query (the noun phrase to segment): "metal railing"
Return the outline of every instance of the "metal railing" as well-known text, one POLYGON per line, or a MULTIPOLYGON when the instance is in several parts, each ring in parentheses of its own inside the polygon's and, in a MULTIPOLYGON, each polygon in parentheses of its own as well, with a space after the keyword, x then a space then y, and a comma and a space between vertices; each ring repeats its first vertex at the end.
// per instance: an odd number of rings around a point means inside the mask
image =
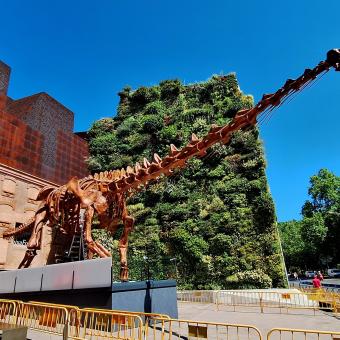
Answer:
MULTIPOLYGON (((249 325, 221 323, 176 319, 172 319, 166 315, 152 313, 106 310, 90 308, 81 309, 75 306, 64 305, 36 302, 25 303, 20 301, 10 300, 0 300, 0 322, 26 326, 32 331, 41 332, 61 336, 65 339, 83 340, 90 339, 170 340, 175 339, 187 339, 194 338, 199 339, 254 340, 263 339, 261 333, 256 327, 249 325)), ((325 307, 329 308, 332 303, 338 309, 340 305, 340 297, 333 294, 333 300, 329 301, 330 296, 322 292, 311 295, 303 293, 250 291, 254 294, 261 294, 263 308, 268 306, 272 307, 289 308, 305 303, 305 297, 313 309, 316 302, 319 308, 325 307), (294 294, 304 295, 303 300, 297 299, 294 294), (278 299, 273 293, 281 295, 278 299), (324 303, 325 305, 320 307, 320 303, 324 303)), ((329 331, 280 328, 273 328, 267 334, 267 340, 284 340, 288 339, 295 340, 340 340, 340 332, 329 331)), ((204 303, 216 303, 216 299, 221 304, 221 296, 215 291, 204 291, 200 294, 180 294, 182 300, 189 300, 204 303)), ((249 291, 243 291, 247 296, 248 300, 243 305, 260 307, 255 300, 261 295, 249 295, 249 291)), ((234 299, 240 296, 240 291, 218 291, 222 293, 228 292, 227 299, 229 299, 231 294, 234 299)))
POLYGON ((106 311, 90 309, 79 309, 77 312, 77 317, 79 317, 79 323, 75 324, 69 326, 69 338, 78 340, 91 339, 122 339, 141 340, 143 333, 143 321, 139 315, 124 313, 118 313, 108 310, 106 311))
POLYGON ((20 325, 25 326, 32 330, 52 334, 61 335, 65 339, 67 339, 68 328, 68 324, 69 318, 67 309, 61 306, 35 303, 21 303, 18 305, 17 314, 16 325, 20 325))
POLYGON ((12 324, 16 324, 17 314, 17 310, 18 304, 16 301, 1 299, 0 302, 0 322, 12 324))
POLYGON ((222 291, 218 293, 218 298, 216 302, 218 309, 223 308, 225 306, 232 306, 236 311, 236 307, 255 307, 259 309, 261 313, 263 313, 274 308, 279 309, 280 313, 284 310, 288 311, 290 309, 299 309, 312 310, 314 314, 317 309, 324 308, 332 308, 333 306, 332 301, 326 300, 327 299, 321 300, 319 294, 311 293, 265 292, 256 292, 227 291, 222 291))
POLYGON ((273 291, 257 290, 222 290, 220 291, 179 291, 177 297, 178 301, 204 303, 214 304, 217 310, 229 308, 234 311, 238 308, 256 308, 262 313, 275 309, 278 309, 280 313, 284 311, 288 313, 292 309, 303 310, 311 310, 314 314, 318 310, 323 310, 330 311, 336 314, 340 313, 340 294, 320 290, 313 292, 304 292, 284 290, 273 291))
POLYGON ((221 339, 232 340, 236 339, 241 340, 261 340, 262 336, 260 331, 256 327, 249 325, 219 323, 203 321, 199 321, 175 319, 170 319, 154 318, 154 322, 150 324, 148 329, 144 335, 144 340, 155 340, 162 339, 160 340, 183 339, 221 339))
POLYGON ((293 340, 340 340, 340 332, 332 331, 310 330, 299 329, 279 328, 275 328, 270 330, 267 334, 267 340, 284 340, 288 339, 293 340))
POLYGON ((177 299, 178 301, 187 302, 208 303, 216 303, 217 298, 220 291, 206 290, 193 290, 189 291, 177 291, 177 299))

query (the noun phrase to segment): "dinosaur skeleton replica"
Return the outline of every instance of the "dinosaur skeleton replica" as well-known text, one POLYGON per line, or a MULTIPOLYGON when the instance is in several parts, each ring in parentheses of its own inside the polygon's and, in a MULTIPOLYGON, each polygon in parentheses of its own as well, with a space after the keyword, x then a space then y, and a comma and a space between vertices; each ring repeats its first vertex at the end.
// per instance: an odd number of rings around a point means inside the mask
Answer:
POLYGON ((306 69, 300 77, 294 80, 289 78, 283 86, 273 94, 265 94, 259 102, 252 108, 239 110, 230 123, 223 126, 212 125, 210 131, 203 139, 199 139, 193 134, 188 144, 179 151, 174 145, 170 145, 170 153, 162 159, 155 153, 151 162, 144 158, 143 164, 136 163, 134 167, 129 166, 125 169, 101 172, 79 180, 75 176, 67 184, 57 188, 45 187, 39 193, 37 199, 41 203, 34 217, 17 229, 3 234, 4 239, 14 236, 29 230, 33 230, 28 242, 25 257, 18 268, 28 267, 41 246, 42 227, 48 223, 55 227, 59 227, 60 231, 71 236, 80 231, 79 220, 81 214, 85 213, 84 230, 84 236, 89 258, 96 254, 101 257, 107 257, 112 255, 98 242, 93 240, 91 234, 91 226, 93 217, 96 213, 99 223, 99 228, 105 229, 113 234, 122 220, 124 228, 119 242, 120 264, 120 278, 123 282, 128 280, 127 252, 128 246, 128 237, 134 225, 134 218, 128 214, 126 203, 127 198, 136 191, 162 175, 169 176, 176 169, 184 167, 190 158, 204 156, 209 148, 217 143, 226 144, 230 141, 233 132, 249 128, 257 124, 258 118, 265 119, 273 109, 278 107, 293 94, 303 89, 310 84, 319 76, 327 72, 331 67, 340 72, 340 48, 328 51, 326 60, 320 62, 314 69, 306 69))

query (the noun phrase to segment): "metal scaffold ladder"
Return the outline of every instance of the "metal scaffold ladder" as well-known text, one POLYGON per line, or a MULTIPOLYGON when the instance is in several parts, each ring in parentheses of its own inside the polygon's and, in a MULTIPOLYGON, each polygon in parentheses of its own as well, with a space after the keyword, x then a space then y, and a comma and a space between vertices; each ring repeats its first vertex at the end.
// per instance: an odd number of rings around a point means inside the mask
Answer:
POLYGON ((79 231, 78 233, 74 233, 68 253, 68 257, 69 261, 80 261, 85 259, 86 257, 86 248, 84 240, 84 234, 85 210, 83 209, 80 210, 79 221, 79 231))

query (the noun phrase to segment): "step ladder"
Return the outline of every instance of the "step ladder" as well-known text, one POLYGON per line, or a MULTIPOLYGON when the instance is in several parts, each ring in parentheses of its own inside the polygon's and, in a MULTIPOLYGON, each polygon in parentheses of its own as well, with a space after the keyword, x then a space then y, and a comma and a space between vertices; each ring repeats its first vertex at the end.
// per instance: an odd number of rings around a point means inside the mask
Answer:
POLYGON ((86 253, 87 255, 87 249, 86 245, 84 241, 84 234, 83 229, 84 231, 85 214, 85 210, 81 208, 79 219, 79 229, 78 231, 74 233, 69 249, 64 255, 59 255, 59 254, 55 256, 55 262, 56 264, 61 263, 79 261, 85 260, 87 258, 86 253))

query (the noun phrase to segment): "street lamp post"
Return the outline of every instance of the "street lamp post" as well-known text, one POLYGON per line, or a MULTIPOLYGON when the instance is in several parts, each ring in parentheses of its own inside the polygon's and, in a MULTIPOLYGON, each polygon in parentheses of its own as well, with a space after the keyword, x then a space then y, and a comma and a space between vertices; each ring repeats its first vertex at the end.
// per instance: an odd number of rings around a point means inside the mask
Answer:
POLYGON ((172 258, 171 257, 170 262, 173 262, 175 267, 175 278, 177 281, 177 260, 174 256, 174 258, 172 258))
POLYGON ((150 281, 150 264, 148 256, 144 255, 143 258, 146 264, 147 274, 147 281, 150 281))

